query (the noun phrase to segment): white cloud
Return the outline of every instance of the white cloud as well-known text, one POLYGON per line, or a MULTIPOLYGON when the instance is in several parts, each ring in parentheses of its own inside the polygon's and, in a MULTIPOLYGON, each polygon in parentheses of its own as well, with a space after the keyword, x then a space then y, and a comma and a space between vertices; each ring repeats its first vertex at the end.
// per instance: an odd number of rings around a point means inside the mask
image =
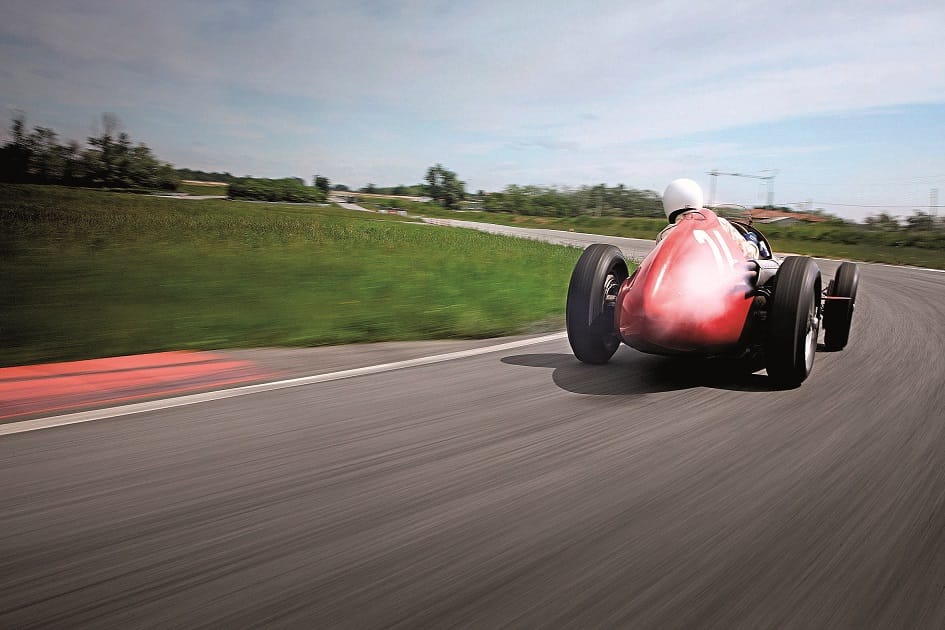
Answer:
MULTIPOLYGON (((90 69, 80 78, 97 90, 112 85, 109 75, 117 70, 120 84, 157 77, 161 82, 228 84, 263 93, 284 93, 342 104, 367 102, 497 133, 512 133, 523 123, 563 124, 579 137, 585 111, 600 117, 599 128, 632 118, 651 135, 716 128, 738 121, 775 119, 784 116, 902 102, 922 102, 945 99, 945 41, 938 32, 945 19, 945 9, 934 4, 889 8, 883 3, 822 6, 742 3, 729 10, 677 1, 662 3, 604 3, 598 11, 568 3, 545 3, 541 11, 514 3, 472 3, 448 12, 437 2, 409 3, 374 15, 356 3, 283 4, 279 12, 254 21, 252 3, 213 5, 93 2, 48 6, 33 2, 15 2, 4 32, 39 41, 53 53, 90 69)), ((625 122, 617 135, 622 139, 636 139, 643 134, 625 122)))
MULTIPOLYGON (((239 172, 259 168, 273 174, 299 171, 293 159, 341 164, 336 179, 412 182, 427 162, 454 160, 476 170, 461 174, 483 186, 504 185, 512 176, 543 182, 581 183, 635 173, 649 181, 723 157, 775 154, 763 147, 741 147, 735 152, 702 148, 699 157, 664 154, 647 142, 674 138, 689 146, 689 134, 900 104, 945 103, 945 6, 940 2, 739 2, 723 5, 676 0, 664 2, 529 3, 375 2, 202 3, 93 0, 54 2, 16 0, 6 3, 0 31, 0 95, 4 102, 31 105, 52 116, 67 111, 115 111, 144 131, 161 129, 161 138, 143 138, 176 162, 203 155, 239 172), (504 170, 483 161, 490 155, 515 167, 504 170), (273 147, 280 142, 305 146, 273 147)), ((803 152, 809 143, 782 152, 803 152)))

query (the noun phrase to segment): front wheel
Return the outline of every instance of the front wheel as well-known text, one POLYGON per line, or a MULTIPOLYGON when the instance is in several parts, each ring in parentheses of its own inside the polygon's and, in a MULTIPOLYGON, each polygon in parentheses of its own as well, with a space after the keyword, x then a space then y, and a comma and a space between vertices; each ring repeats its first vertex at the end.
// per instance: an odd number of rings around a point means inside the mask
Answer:
POLYGON ((586 249, 578 261, 572 274, 568 290, 566 313, 568 339, 575 356, 582 362, 594 364, 606 363, 619 348, 620 340, 615 329, 615 301, 619 288, 629 276, 627 264, 620 251, 615 245, 593 244, 586 249))
POLYGON ((836 297, 845 299, 827 300, 824 310, 824 324, 825 332, 824 341, 826 349, 833 351, 842 350, 847 344, 849 337, 858 286, 858 268, 855 263, 845 262, 840 265, 827 293, 828 297, 836 297))
POLYGON ((796 387, 807 378, 812 368, 816 349, 821 316, 821 273, 810 257, 793 256, 785 259, 777 273, 774 293, 768 315, 768 331, 765 351, 767 373, 775 383, 788 387, 796 387))

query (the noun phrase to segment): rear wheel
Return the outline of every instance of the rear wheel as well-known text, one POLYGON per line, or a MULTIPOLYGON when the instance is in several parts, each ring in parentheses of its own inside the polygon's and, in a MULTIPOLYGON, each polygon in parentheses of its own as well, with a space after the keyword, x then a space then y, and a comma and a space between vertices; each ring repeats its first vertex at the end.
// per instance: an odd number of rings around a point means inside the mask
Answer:
POLYGON ((841 350, 847 345, 849 337, 858 286, 858 268, 856 264, 849 262, 845 262, 840 265, 827 293, 829 297, 850 298, 839 300, 827 300, 824 309, 825 347, 830 351, 841 350))
POLYGON ((811 371, 816 351, 821 313, 821 274, 813 260, 807 257, 787 257, 778 270, 774 293, 768 315, 768 332, 766 346, 766 367, 769 377, 779 385, 794 387, 804 381, 811 371))
POLYGON ((568 291, 566 313, 568 339, 575 355, 581 362, 596 364, 606 363, 616 351, 620 343, 615 327, 615 302, 618 290, 629 275, 626 261, 618 248, 612 245, 594 244, 587 248, 578 261, 572 274, 568 291))

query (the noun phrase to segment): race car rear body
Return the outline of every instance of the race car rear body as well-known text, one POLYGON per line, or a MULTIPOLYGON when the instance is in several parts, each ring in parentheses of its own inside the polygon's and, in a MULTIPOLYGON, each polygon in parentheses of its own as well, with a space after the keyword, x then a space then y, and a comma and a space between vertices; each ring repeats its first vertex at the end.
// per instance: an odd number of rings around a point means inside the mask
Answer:
POLYGON ((737 351, 744 338, 745 327, 753 301, 749 261, 745 245, 747 240, 730 224, 707 208, 682 214, 660 240, 630 279, 621 287, 616 300, 616 327, 623 342, 641 351, 663 354, 727 354, 737 351))

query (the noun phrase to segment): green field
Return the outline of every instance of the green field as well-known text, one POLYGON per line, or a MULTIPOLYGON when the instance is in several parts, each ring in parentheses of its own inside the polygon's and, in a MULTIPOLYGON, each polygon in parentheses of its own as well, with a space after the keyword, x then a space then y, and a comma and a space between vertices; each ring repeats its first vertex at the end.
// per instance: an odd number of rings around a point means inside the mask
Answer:
POLYGON ((562 325, 567 283, 579 250, 463 230, 440 229, 388 216, 303 205, 257 204, 216 200, 192 201, 54 187, 0 185, 0 366, 187 348, 225 348, 277 345, 300 346, 371 341, 503 335, 562 325))
MULTIPOLYGON (((766 235, 775 251, 829 258, 837 258, 945 269, 945 230, 901 230, 890 232, 866 229, 861 226, 824 224, 785 226, 757 224, 758 228, 766 235)), ((667 223, 662 218, 632 218, 608 216, 550 217, 530 216, 493 212, 457 212, 445 210, 434 204, 380 199, 360 204, 370 208, 396 206, 416 215, 440 217, 522 227, 550 229, 635 238, 653 239, 667 223)))
MULTIPOLYGON (((561 326, 568 278, 580 251, 470 231, 434 228, 392 215, 377 215, 311 205, 261 204, 215 200, 193 201, 49 186, 0 185, 0 366, 174 349, 315 345, 369 341, 492 336, 561 326)), ((851 238, 846 230, 809 227, 765 229, 776 251, 945 268, 945 249, 840 241, 851 238)), ((414 213, 524 226, 650 238, 665 224, 657 219, 528 217, 496 213, 453 213, 429 204, 380 201, 382 206, 399 205, 414 213)))

